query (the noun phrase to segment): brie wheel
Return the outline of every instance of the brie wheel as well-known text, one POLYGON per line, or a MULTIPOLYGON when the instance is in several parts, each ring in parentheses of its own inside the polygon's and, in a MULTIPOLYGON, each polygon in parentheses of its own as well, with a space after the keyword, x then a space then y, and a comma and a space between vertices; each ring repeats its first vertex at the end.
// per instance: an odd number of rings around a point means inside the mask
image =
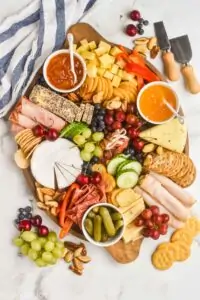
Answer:
POLYGON ((81 169, 83 161, 80 156, 80 152, 77 146, 73 143, 63 138, 60 138, 53 142, 49 141, 45 141, 40 144, 36 149, 33 154, 31 160, 31 171, 33 176, 37 182, 46 187, 56 189, 55 175, 56 176, 58 188, 61 189, 65 188, 72 184, 76 179, 77 176, 81 173, 81 169))

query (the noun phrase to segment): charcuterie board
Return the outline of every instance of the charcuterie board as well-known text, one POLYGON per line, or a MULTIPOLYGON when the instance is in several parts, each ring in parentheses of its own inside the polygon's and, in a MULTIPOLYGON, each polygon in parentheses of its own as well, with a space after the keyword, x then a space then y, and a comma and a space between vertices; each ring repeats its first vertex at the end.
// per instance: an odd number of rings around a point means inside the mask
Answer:
MULTIPOLYGON (((117 262, 122 263, 128 263, 135 260, 139 254, 140 248, 143 238, 140 238, 133 242, 132 241, 125 243, 121 240, 115 244, 106 248, 106 249, 117 262)), ((93 28, 88 24, 82 23, 73 25, 69 30, 68 33, 72 33, 74 37, 74 43, 79 45, 81 41, 85 39, 89 41, 94 41, 97 45, 101 41, 105 42, 113 47, 118 45, 113 44, 106 40, 93 28)), ((27 181, 30 188, 36 199, 38 196, 36 192, 35 179, 32 174, 29 167, 23 171, 24 175, 27 181)), ((30 85, 27 90, 25 94, 26 97, 29 98, 30 94, 37 83, 43 72, 42 68, 36 73, 35 77, 30 85)), ((145 59, 145 63, 151 72, 155 74, 160 81, 166 81, 165 77, 149 62, 145 59)), ((77 225, 73 225, 70 231, 70 233, 82 239, 85 239, 80 229, 77 225)), ((189 155, 189 141, 187 137, 183 152, 187 155, 189 155)), ((47 212, 50 218, 52 218, 58 224, 57 218, 51 214, 47 212)), ((66 39, 63 49, 68 48, 68 44, 66 39)), ((182 110, 180 107, 179 114, 184 115, 182 110)), ((131 50, 125 49, 129 52, 131 50)))

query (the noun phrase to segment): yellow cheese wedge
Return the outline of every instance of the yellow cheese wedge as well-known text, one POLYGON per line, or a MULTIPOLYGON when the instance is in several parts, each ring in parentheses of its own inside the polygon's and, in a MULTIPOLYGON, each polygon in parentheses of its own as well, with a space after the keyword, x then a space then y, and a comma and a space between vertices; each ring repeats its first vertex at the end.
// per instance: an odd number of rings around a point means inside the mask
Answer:
MULTIPOLYGON (((120 212, 123 214, 124 214, 128 211, 132 209, 132 208, 136 206, 141 202, 143 202, 143 198, 141 196, 138 200, 132 203, 128 206, 123 207, 119 207, 120 212)), ((114 202, 113 203, 114 205, 114 202)))
POLYGON ((142 233, 143 227, 138 227, 134 225, 134 222, 132 222, 132 223, 128 225, 125 229, 123 236, 123 239, 125 243, 129 243, 131 241, 135 241, 141 238, 142 238, 142 233))
POLYGON ((139 137, 146 141, 153 143, 159 146, 161 146, 169 150, 181 153, 183 152, 186 143, 187 135, 187 129, 185 125, 180 124, 180 123, 177 118, 164 124, 158 125, 144 131, 139 134, 139 137))
POLYGON ((124 219, 125 225, 128 225, 129 224, 138 217, 145 208, 144 201, 139 201, 139 203, 138 204, 133 206, 134 207, 124 213, 124 219))
POLYGON ((141 196, 135 192, 134 191, 133 189, 126 189, 120 192, 116 195, 116 201, 119 205, 121 207, 129 206, 130 205, 134 202, 138 200, 141 196))

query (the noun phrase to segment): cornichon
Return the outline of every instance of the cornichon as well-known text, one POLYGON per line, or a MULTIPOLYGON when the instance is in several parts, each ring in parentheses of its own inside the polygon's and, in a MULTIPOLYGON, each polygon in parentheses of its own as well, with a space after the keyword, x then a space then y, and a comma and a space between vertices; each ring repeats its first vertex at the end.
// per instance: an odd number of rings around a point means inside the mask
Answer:
POLYGON ((92 210, 95 214, 99 212, 99 207, 97 206, 98 207, 94 207, 92 210))
POLYGON ((121 214, 117 212, 113 213, 111 215, 112 220, 115 221, 121 220, 122 218, 121 214))
POLYGON ((115 227, 116 231, 117 231, 124 225, 123 220, 119 220, 115 222, 115 227))
POLYGON ((94 230, 93 234, 94 238, 95 241, 100 242, 101 240, 101 236, 102 220, 101 216, 97 215, 96 215, 94 219, 94 230))
POLYGON ((116 233, 116 231, 110 214, 107 208, 103 207, 100 207, 99 212, 99 213, 102 218, 104 226, 108 235, 109 236, 111 237, 115 235, 116 233))
POLYGON ((84 223, 85 228, 87 231, 89 235, 93 236, 93 223, 91 219, 87 218, 84 223))
POLYGON ((97 215, 92 211, 90 211, 88 214, 88 218, 92 219, 97 215))
POLYGON ((64 127, 60 133, 60 137, 71 138, 72 138, 76 135, 80 134, 87 128, 89 127, 84 123, 80 122, 74 122, 64 127))
POLYGON ((101 242, 106 242, 108 239, 108 235, 106 231, 103 222, 102 224, 102 229, 101 242))

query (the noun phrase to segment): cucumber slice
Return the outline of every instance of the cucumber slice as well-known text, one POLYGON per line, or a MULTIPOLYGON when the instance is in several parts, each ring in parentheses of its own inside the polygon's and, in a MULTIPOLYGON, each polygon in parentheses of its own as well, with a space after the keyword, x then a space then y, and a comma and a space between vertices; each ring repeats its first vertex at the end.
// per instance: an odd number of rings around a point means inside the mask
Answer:
POLYGON ((131 169, 132 170, 128 169, 127 170, 120 172, 117 178, 117 186, 120 188, 125 188, 123 189, 132 188, 137 184, 139 178, 137 173, 131 169))
POLYGON ((127 158, 123 156, 119 155, 121 156, 117 156, 110 161, 107 166, 107 170, 109 174, 114 175, 116 174, 116 171, 119 165, 123 162, 127 160, 127 158))
POLYGON ((139 176, 141 174, 142 168, 141 164, 137 161, 135 160, 136 161, 131 160, 133 161, 129 161, 125 164, 124 165, 123 167, 122 165, 121 171, 128 170, 126 169, 130 169, 134 170, 139 176))

